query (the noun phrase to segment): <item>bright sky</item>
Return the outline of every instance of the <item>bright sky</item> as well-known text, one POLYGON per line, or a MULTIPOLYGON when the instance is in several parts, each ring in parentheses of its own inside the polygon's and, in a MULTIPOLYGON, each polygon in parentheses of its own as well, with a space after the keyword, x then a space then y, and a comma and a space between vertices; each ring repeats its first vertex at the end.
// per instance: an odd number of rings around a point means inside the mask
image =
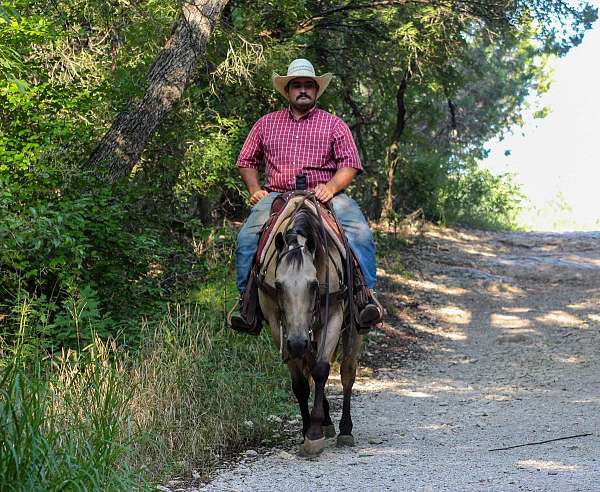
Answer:
POLYGON ((565 57, 554 62, 554 82, 549 92, 544 95, 534 109, 546 106, 551 107, 552 113, 544 119, 534 119, 531 111, 527 113, 525 127, 517 129, 503 140, 490 142, 491 154, 482 164, 496 173, 511 172, 516 174, 516 181, 522 184, 522 189, 537 209, 546 209, 545 213, 535 215, 531 211, 522 219, 536 229, 591 229, 600 230, 600 21, 596 21, 593 30, 587 32, 581 45, 569 52, 565 57), (572 208, 572 212, 548 212, 549 206, 560 193, 572 208), (511 151, 509 156, 503 155, 507 150, 511 151))

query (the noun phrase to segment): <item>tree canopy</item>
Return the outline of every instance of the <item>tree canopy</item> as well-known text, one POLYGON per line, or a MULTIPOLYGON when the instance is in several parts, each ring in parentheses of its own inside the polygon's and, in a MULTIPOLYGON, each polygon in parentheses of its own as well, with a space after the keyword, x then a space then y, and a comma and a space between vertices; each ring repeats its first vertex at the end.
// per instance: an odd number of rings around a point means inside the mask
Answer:
POLYGON ((96 309, 92 315, 102 320, 124 308, 116 299, 148 299, 168 293, 178 270, 195 270, 190 224, 211 225, 226 216, 244 216, 244 191, 234 163, 249 128, 260 116, 286 104, 270 85, 272 72, 282 73, 294 57, 310 58, 319 72, 332 71, 336 77, 319 104, 343 118, 352 130, 367 172, 351 189, 370 218, 391 220, 420 208, 428 219, 495 227, 513 225, 518 203, 518 192, 508 177, 496 177, 478 168, 477 161, 486 155, 485 143, 517 124, 532 95, 546 91, 550 83, 548 60, 576 46, 598 16, 591 2, 580 0, 281 0, 200 0, 190 1, 66 0, 59 2, 4 0, 0 7, 0 257, 3 312, 10 312, 23 296, 51 303, 51 312, 39 315, 53 318, 57 334, 67 300, 77 297, 96 309))

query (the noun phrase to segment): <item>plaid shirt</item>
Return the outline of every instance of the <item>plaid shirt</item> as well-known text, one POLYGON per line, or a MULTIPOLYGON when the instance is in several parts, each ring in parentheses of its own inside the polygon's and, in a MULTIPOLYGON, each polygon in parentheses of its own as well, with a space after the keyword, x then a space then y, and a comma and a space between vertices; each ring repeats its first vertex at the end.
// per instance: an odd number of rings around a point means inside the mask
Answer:
POLYGON ((259 169, 260 163, 264 160, 268 190, 282 192, 295 189, 295 176, 302 171, 307 176, 308 188, 312 190, 318 183, 327 183, 339 168, 354 168, 362 172, 363 168, 350 129, 341 119, 315 106, 305 115, 296 121, 289 108, 267 114, 259 119, 251 130, 241 150, 237 163, 237 167, 259 169))

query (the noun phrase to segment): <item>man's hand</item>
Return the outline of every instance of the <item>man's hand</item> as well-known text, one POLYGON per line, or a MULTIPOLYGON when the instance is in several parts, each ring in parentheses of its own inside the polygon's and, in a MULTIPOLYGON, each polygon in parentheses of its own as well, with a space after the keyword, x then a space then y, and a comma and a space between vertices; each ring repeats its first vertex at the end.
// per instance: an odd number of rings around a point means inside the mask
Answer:
POLYGON ((262 199, 268 195, 267 191, 263 189, 260 189, 252 194, 249 199, 251 205, 255 205, 256 204, 262 199))
POLYGON ((314 190, 316 198, 323 203, 327 203, 329 201, 334 197, 334 193, 327 184, 320 183, 316 186, 314 190))

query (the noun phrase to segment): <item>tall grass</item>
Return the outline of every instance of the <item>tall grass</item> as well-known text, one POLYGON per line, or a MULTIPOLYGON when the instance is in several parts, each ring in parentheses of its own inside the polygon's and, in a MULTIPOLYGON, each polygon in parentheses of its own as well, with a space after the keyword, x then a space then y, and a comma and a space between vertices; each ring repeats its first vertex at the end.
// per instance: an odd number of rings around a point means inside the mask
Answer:
POLYGON ((97 340, 80 353, 66 351, 49 361, 40 360, 41 353, 36 350, 36 344, 27 342, 25 330, 21 330, 16 347, 1 346, 3 355, 0 376, 0 491, 103 490, 134 490, 138 481, 124 458, 129 451, 128 436, 124 431, 127 421, 128 387, 123 384, 123 372, 108 359, 112 346, 97 340))
POLYGON ((57 355, 43 352, 37 339, 28 338, 26 316, 22 317, 17 343, 0 341, 0 491, 65 490, 100 491, 138 490, 173 473, 189 474, 193 468, 208 476, 221 457, 257 443, 270 432, 269 415, 294 412, 288 390, 288 377, 268 334, 258 337, 244 337, 230 331, 225 325, 226 282, 209 283, 195 293, 194 302, 171 306, 160 323, 141 325, 142 344, 137 352, 122 352, 113 341, 104 342, 98 339, 80 351, 66 350, 57 355))
POLYGON ((166 318, 151 333, 142 349, 139 363, 130 372, 131 382, 136 389, 131 402, 131 411, 138 434, 135 446, 135 465, 145 467, 153 478, 166 472, 165 463, 170 463, 182 472, 193 467, 208 474, 223 456, 257 443, 270 431, 269 415, 290 413, 295 410, 289 399, 287 372, 267 333, 258 338, 242 336, 231 331, 225 324, 225 313, 221 303, 217 301, 221 285, 210 284, 196 293, 196 302, 191 305, 173 307, 166 318))

